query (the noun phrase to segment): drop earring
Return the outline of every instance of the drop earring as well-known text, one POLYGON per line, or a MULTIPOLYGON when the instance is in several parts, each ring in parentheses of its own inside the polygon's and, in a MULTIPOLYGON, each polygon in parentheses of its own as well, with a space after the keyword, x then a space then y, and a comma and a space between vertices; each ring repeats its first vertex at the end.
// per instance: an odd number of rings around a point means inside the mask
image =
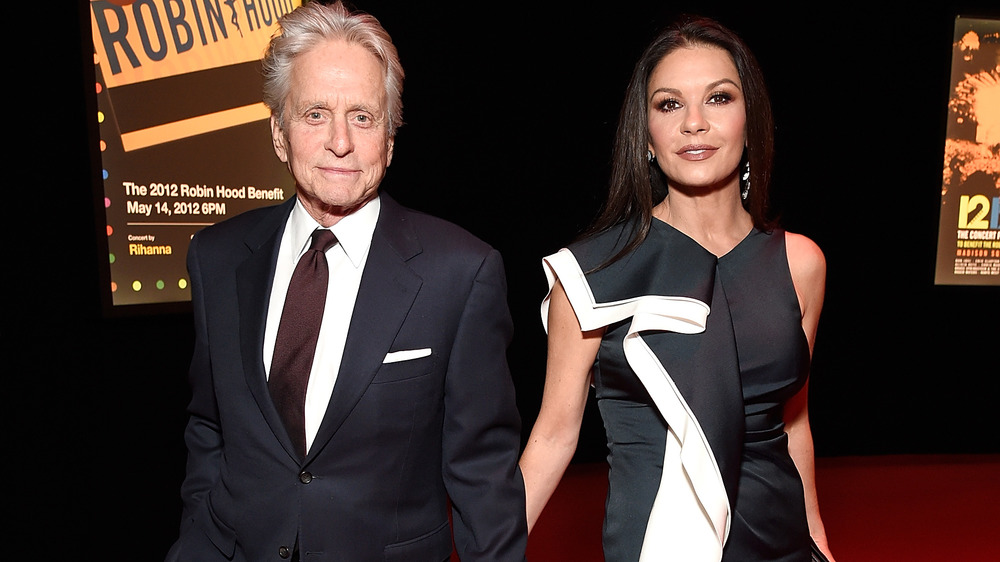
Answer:
POLYGON ((748 196, 750 188, 750 166, 749 161, 747 161, 744 168, 741 178, 742 176, 743 185, 741 191, 741 199, 746 200, 748 196))
POLYGON ((655 157, 651 151, 652 150, 647 150, 647 161, 648 163, 652 163, 655 157))

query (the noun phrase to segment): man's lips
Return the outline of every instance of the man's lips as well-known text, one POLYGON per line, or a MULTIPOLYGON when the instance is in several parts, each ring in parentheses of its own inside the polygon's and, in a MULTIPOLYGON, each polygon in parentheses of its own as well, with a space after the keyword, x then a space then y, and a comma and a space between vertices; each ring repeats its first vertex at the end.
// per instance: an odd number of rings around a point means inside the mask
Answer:
POLYGON ((319 168, 324 172, 330 174, 351 174, 358 173, 359 170, 351 168, 328 166, 323 166, 319 168))

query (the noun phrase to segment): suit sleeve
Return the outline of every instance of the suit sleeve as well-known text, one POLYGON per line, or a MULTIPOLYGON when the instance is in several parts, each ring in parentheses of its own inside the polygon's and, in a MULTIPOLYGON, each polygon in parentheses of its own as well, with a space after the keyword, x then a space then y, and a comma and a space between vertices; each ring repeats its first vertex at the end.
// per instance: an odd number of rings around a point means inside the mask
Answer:
POLYGON ((214 390, 205 307, 204 282, 198 256, 198 235, 191 240, 187 260, 192 286, 192 299, 195 334, 194 350, 189 372, 189 382, 193 393, 188 407, 189 419, 184 436, 188 454, 185 479, 181 487, 181 493, 183 504, 182 529, 187 525, 196 509, 219 478, 223 441, 218 420, 218 412, 214 390))
POLYGON ((503 265, 499 253, 493 250, 482 263, 465 306, 451 354, 445 391, 444 450, 444 479, 453 507, 453 522, 456 547, 463 562, 480 561, 524 561, 527 535, 523 478, 517 464, 520 446, 520 421, 506 355, 513 333, 512 319, 507 305, 506 282, 503 265))

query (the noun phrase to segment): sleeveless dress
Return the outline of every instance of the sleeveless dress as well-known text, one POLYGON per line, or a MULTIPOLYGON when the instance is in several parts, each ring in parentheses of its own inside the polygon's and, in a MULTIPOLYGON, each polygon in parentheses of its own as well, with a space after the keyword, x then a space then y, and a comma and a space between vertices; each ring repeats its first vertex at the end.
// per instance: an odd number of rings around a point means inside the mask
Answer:
MULTIPOLYGON (((784 403, 804 386, 811 360, 785 252, 784 231, 754 231, 720 259, 671 226, 654 218, 649 235, 637 249, 606 268, 590 272, 619 250, 628 239, 630 225, 623 225, 563 249, 543 260, 550 287, 559 279, 584 330, 607 327, 593 370, 593 386, 608 437, 609 484, 603 535, 605 559, 610 562, 654 561, 715 562, 809 561, 810 553, 802 484, 788 452, 782 417, 784 403)), ((542 304, 543 323, 547 320, 548 296, 542 304)))

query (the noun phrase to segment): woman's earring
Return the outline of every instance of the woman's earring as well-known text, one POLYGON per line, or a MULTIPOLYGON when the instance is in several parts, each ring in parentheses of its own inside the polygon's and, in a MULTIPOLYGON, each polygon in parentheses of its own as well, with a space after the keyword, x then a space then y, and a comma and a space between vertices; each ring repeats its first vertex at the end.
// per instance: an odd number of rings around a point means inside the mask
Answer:
POLYGON ((746 200, 748 196, 750 188, 750 165, 748 160, 744 166, 744 170, 742 175, 743 185, 741 192, 741 199, 746 200))
POLYGON ((651 151, 652 150, 647 150, 647 161, 648 163, 652 163, 655 157, 651 151))

